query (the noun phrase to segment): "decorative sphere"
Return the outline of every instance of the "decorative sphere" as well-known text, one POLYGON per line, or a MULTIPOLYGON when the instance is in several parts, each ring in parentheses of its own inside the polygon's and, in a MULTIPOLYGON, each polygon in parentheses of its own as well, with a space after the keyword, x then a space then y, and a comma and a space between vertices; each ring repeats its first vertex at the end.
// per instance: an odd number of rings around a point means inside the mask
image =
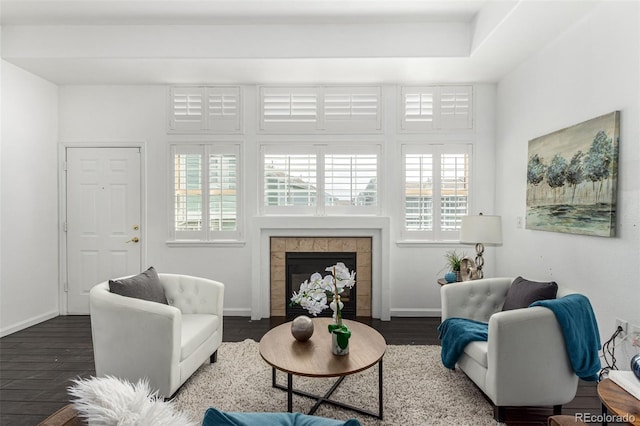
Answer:
POLYGON ((634 373, 636 377, 640 380, 640 354, 637 354, 632 357, 631 362, 631 369, 634 373))
POLYGON ((453 272, 447 272, 444 277, 447 283, 451 283, 456 281, 456 274, 453 272))
POLYGON ((313 321, 308 316, 302 315, 297 317, 292 321, 291 328, 291 332, 294 338, 300 342, 304 342, 308 340, 312 335, 314 331, 313 321))

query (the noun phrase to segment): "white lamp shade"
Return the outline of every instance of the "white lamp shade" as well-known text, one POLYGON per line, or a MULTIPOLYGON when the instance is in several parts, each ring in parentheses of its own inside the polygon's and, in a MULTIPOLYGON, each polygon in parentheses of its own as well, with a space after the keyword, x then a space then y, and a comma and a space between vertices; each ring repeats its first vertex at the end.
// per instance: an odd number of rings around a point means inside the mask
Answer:
POLYGON ((501 217, 493 215, 479 215, 475 216, 462 216, 460 235, 460 242, 463 243, 474 244, 478 243, 489 244, 502 244, 502 234, 501 217))

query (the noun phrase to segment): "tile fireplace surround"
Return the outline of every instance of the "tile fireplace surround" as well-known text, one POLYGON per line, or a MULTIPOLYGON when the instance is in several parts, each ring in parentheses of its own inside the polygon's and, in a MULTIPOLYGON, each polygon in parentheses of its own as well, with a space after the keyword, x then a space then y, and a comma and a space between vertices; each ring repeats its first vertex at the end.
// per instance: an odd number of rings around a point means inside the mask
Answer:
POLYGON ((285 253, 290 252, 356 252, 356 258, 357 316, 372 316, 372 237, 270 237, 270 316, 285 316, 285 253))

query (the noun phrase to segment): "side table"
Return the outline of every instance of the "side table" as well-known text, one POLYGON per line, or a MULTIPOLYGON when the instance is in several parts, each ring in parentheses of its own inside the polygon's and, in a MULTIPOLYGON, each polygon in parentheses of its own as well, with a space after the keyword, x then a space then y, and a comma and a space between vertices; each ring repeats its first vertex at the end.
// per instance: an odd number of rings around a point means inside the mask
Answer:
MULTIPOLYGON (((598 383, 597 389, 598 395, 602 403, 603 409, 603 416, 606 420, 608 412, 614 416, 618 416, 629 424, 636 426, 640 426, 640 401, 619 386, 610 379, 606 379, 598 383)), ((606 421, 603 421, 603 425, 606 425, 606 421)))

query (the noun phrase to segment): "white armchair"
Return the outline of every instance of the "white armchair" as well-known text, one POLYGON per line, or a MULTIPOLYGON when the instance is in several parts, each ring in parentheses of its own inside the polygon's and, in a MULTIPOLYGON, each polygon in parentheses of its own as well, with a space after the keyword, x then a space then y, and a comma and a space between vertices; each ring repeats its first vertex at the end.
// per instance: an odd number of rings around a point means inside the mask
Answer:
MULTIPOLYGON (((448 318, 465 318, 488 323, 488 342, 469 342, 456 364, 485 394, 494 403, 494 417, 501 422, 505 406, 554 406, 554 413, 559 414, 562 405, 574 400, 579 379, 573 371, 560 326, 553 312, 547 308, 539 307, 501 311, 508 290, 514 278, 491 278, 445 285, 441 288, 442 321, 448 318)), ((559 287, 557 297, 559 298, 574 292, 559 287)))
POLYGON ((168 398, 209 358, 215 363, 218 348, 222 342, 224 285, 219 282, 191 276, 171 274, 158 274, 169 305, 119 295, 110 292, 108 281, 94 286, 90 292, 90 309, 96 376, 110 375, 136 382, 142 378, 148 378, 151 388, 158 390, 160 395, 168 398))

